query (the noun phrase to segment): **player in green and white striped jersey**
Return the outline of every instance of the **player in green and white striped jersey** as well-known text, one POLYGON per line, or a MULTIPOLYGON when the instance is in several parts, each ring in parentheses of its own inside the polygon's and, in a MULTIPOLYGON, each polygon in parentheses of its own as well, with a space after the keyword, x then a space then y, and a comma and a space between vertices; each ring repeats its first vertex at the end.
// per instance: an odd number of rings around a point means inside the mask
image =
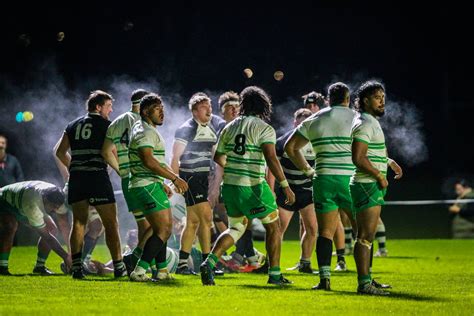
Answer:
POLYGON ((384 198, 388 184, 386 177, 387 171, 387 154, 384 133, 377 119, 385 114, 385 87, 377 81, 367 81, 357 91, 356 108, 361 114, 359 118, 354 121, 352 134, 353 138, 352 149, 352 159, 357 168, 351 182, 351 192, 357 225, 357 239, 354 249, 354 257, 356 262, 358 275, 358 293, 374 295, 388 295, 389 293, 384 291, 379 283, 372 280, 370 268, 372 245, 381 212, 381 207, 384 203, 384 198))
POLYGON ((121 178, 121 185, 123 194, 129 210, 134 216, 137 223, 138 231, 138 244, 131 254, 124 258, 124 263, 126 264, 128 273, 130 273, 140 257, 146 240, 149 236, 145 236, 146 231, 150 226, 146 220, 144 215, 138 206, 137 202, 129 192, 130 171, 129 154, 129 141, 133 125, 140 120, 140 100, 149 92, 143 89, 138 89, 132 92, 131 99, 131 110, 122 114, 113 121, 108 127, 102 150, 102 155, 108 164, 118 173, 121 178))
POLYGON ((64 205, 65 196, 62 190, 53 184, 41 181, 25 181, 8 185, 0 188, 0 275, 10 275, 8 268, 8 260, 11 249, 13 245, 13 240, 19 221, 32 228, 40 235, 38 246, 38 258, 33 273, 39 273, 43 275, 53 274, 44 264, 51 250, 57 253, 63 259, 68 271, 72 264, 70 255, 64 250, 59 242, 55 237, 57 228, 49 214, 54 213, 58 214, 59 225, 64 227, 67 220, 67 211, 64 205))
POLYGON ((265 180, 265 173, 266 163, 282 187, 287 198, 287 204, 292 205, 296 198, 285 177, 281 166, 277 158, 275 149, 276 137, 275 130, 262 119, 268 119, 271 112, 271 104, 269 96, 260 88, 252 86, 244 89, 241 93, 241 103, 240 116, 227 125, 220 135, 214 161, 224 168, 224 182, 222 192, 228 216, 229 228, 220 235, 210 254, 200 268, 203 285, 214 285, 214 279, 213 270, 220 256, 236 242, 244 233, 249 219, 257 218, 261 220, 267 232, 266 243, 270 266, 268 283, 279 285, 292 283, 282 276, 280 269, 281 235, 278 218, 277 206, 270 188, 265 180))
POLYGON ((178 193, 184 193, 188 188, 187 183, 173 172, 165 161, 165 141, 156 129, 157 125, 162 125, 164 120, 164 106, 161 99, 158 95, 152 93, 143 97, 140 103, 140 113, 141 119, 134 124, 130 138, 129 152, 131 177, 129 186, 131 195, 138 201, 138 209, 142 210, 153 231, 152 235, 147 239, 141 256, 134 270, 130 275, 132 281, 146 281, 150 279, 145 274, 154 258, 158 269, 158 278, 166 278, 170 278, 166 268, 166 243, 171 233, 172 225, 172 218, 168 196, 172 194, 171 189, 163 182, 164 178, 171 180, 178 193), (160 277, 160 271, 164 276, 160 277))
POLYGON ((317 216, 319 234, 316 245, 316 251, 319 269, 320 283, 312 289, 330 290, 330 272, 333 238, 340 220, 338 210, 342 210, 351 217, 352 202, 349 189, 349 182, 355 168, 351 159, 351 129, 352 123, 357 114, 354 110, 349 108, 350 100, 350 94, 349 87, 340 81, 331 85, 328 90, 329 106, 314 114, 299 125, 285 146, 285 151, 296 166, 309 177, 313 177, 313 199, 317 216), (310 167, 300 151, 308 142, 312 143, 316 158, 316 171, 310 167))

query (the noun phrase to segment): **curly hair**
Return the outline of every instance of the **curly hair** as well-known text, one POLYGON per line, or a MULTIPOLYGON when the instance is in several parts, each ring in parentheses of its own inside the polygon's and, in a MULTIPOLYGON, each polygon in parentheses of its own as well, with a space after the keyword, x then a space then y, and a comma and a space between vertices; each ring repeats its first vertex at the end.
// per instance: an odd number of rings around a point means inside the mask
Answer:
POLYGON ((362 112, 366 111, 365 110, 363 106, 363 102, 364 98, 368 98, 369 97, 375 92, 379 90, 385 91, 383 84, 379 82, 374 80, 370 80, 362 84, 357 91, 355 97, 354 107, 357 111, 362 112))
POLYGON ((265 120, 269 120, 272 112, 272 107, 271 100, 269 96, 262 88, 255 86, 249 86, 244 89, 240 94, 240 103, 241 107, 240 112, 241 115, 256 115, 260 117, 265 120))

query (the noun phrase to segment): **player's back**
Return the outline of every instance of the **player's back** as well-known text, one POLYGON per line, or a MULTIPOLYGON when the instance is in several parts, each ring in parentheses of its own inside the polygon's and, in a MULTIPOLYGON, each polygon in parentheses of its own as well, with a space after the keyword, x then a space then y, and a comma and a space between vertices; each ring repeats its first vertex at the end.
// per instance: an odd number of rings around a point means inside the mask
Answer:
POLYGON ((140 120, 140 115, 131 111, 122 114, 113 121, 108 128, 106 137, 113 142, 116 147, 121 178, 128 177, 129 173, 129 156, 128 151, 130 139, 131 134, 134 123, 140 120))
POLYGON ((227 155, 227 161, 224 170, 224 183, 245 186, 252 186, 260 183, 264 180, 266 164, 261 145, 268 143, 276 144, 276 135, 274 129, 268 124, 259 118, 254 116, 240 116, 228 124, 223 130, 217 151, 227 155))
POLYGON ((351 132, 352 124, 357 114, 354 110, 343 106, 332 106, 324 109, 311 116, 298 127, 298 131, 311 142, 316 156, 316 171, 318 175, 324 174, 351 175, 355 167, 352 162, 351 153, 351 142, 352 144, 351 132))
POLYGON ((66 131, 69 139, 71 150, 71 157, 70 172, 81 172, 102 171, 106 171, 107 165, 101 155, 101 151, 106 134, 107 129, 110 124, 110 122, 98 114, 94 113, 89 113, 73 121, 67 126, 66 131))

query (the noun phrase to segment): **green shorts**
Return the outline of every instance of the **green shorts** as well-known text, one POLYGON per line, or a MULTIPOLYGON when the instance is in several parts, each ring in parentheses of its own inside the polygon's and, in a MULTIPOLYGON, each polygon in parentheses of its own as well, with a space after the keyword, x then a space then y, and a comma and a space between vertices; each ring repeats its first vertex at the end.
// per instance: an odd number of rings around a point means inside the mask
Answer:
POLYGON ((126 177, 121 179, 122 190, 129 212, 133 212, 139 210, 140 210, 139 202, 134 195, 130 194, 129 183, 130 178, 126 177))
POLYGON ((138 208, 143 211, 143 215, 148 215, 152 213, 170 208, 170 202, 163 188, 163 184, 159 182, 154 183, 143 187, 130 188, 129 193, 138 203, 138 208))
POLYGON ((240 217, 245 216, 249 219, 258 218, 262 218, 278 209, 271 189, 265 181, 260 184, 253 186, 243 186, 224 184, 222 188, 222 194, 227 213, 229 217, 240 217))
POLYGON ((352 201, 349 186, 351 176, 337 175, 319 175, 313 179, 313 200, 316 212, 319 213, 327 213, 342 208, 348 210, 352 210, 352 201))
POLYGON ((377 182, 365 183, 356 182, 350 185, 351 194, 353 201, 353 212, 357 213, 374 206, 381 205, 385 205, 384 197, 386 193, 386 189, 380 189, 380 188, 377 182))

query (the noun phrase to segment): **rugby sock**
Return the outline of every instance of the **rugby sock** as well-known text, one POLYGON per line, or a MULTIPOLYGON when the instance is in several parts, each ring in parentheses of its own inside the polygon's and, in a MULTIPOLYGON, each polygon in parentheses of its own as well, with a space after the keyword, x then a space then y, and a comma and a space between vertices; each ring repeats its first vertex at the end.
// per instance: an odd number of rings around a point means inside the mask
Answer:
POLYGON ((157 254, 160 250, 164 244, 164 242, 155 234, 153 234, 147 241, 144 248, 143 253, 140 259, 137 264, 138 265, 146 270, 147 269, 148 269, 153 259, 157 254))
POLYGON ((155 258, 156 266, 157 269, 159 270, 163 269, 167 267, 166 257, 167 251, 167 242, 165 242, 159 251, 155 258))
MULTIPOLYGON (((249 240, 251 244, 252 238, 252 234, 250 230, 245 230, 244 234, 241 237, 236 243, 236 252, 242 256, 246 255, 247 247, 248 249, 249 240)), ((252 246, 252 252, 253 250, 253 244, 252 246)))
POLYGON ((84 238, 84 242, 82 254, 83 258, 81 259, 83 259, 89 255, 91 255, 95 247, 97 242, 97 238, 91 238, 90 236, 86 235, 84 238))
POLYGON ((188 253, 184 251, 180 250, 179 253, 179 259, 178 268, 187 267, 188 265, 187 261, 189 257, 190 253, 188 253))
POLYGON ((131 259, 132 261, 132 266, 136 266, 137 263, 141 256, 143 252, 143 249, 137 247, 133 250, 131 259))
POLYGON ((300 266, 309 266, 311 263, 310 258, 300 258, 300 266))
POLYGON ((219 260, 219 259, 215 254, 211 253, 207 256, 206 262, 207 261, 210 265, 212 269, 214 269, 216 265, 219 260))
POLYGON ((336 252, 337 256, 337 260, 338 262, 341 261, 345 262, 345 258, 344 256, 345 250, 344 248, 342 249, 337 249, 336 252))
POLYGON ((244 252, 246 258, 251 257, 256 255, 253 245, 253 234, 251 230, 246 230, 245 234, 244 232, 245 237, 244 242, 244 252))
POLYGON ((377 226, 377 230, 375 236, 376 241, 377 239, 378 244, 378 248, 379 250, 383 250, 385 249, 386 237, 386 233, 384 224, 382 223, 377 226))
POLYGON ((330 269, 332 253, 332 240, 321 236, 319 236, 317 240, 316 246, 316 250, 317 258, 319 269, 319 274, 321 279, 327 278, 328 280, 330 277, 330 269))
POLYGON ((274 280, 279 280, 281 277, 281 270, 279 266, 269 267, 269 277, 274 280))
POLYGON ((113 261, 114 270, 117 271, 119 271, 126 270, 125 265, 123 262, 123 260, 116 260, 118 261, 113 261))
POLYGON ((8 268, 8 263, 10 252, 6 252, 8 253, 0 253, 0 268, 8 268))
POLYGON ((344 228, 345 234, 345 249, 350 250, 352 249, 352 238, 353 232, 352 227, 346 227, 344 228))
POLYGON ((72 254, 72 266, 71 270, 73 271, 80 270, 82 267, 82 254, 83 253, 79 252, 75 254, 72 254))
POLYGON ((371 282, 371 278, 370 274, 366 275, 359 275, 358 278, 358 282, 359 286, 362 286, 366 284, 371 282))
POLYGON ((44 267, 49 254, 45 254, 38 251, 37 255, 37 259, 35 267, 44 267))
POLYGON ((202 258, 202 261, 205 261, 207 258, 209 254, 210 253, 203 253, 201 254, 202 258))

